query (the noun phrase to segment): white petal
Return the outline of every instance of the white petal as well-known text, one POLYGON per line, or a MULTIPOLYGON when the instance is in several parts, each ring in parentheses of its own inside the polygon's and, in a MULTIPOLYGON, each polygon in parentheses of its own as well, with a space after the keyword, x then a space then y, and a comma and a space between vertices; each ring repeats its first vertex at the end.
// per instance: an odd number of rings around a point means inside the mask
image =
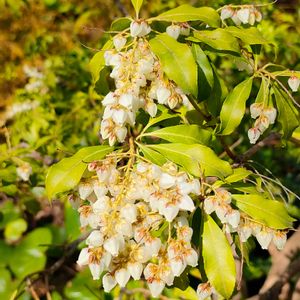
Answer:
POLYGON ((295 76, 291 76, 288 80, 288 84, 291 89, 293 92, 297 92, 298 89, 300 85, 300 80, 299 78, 295 76))
POLYGON ((129 271, 131 276, 132 276, 134 280, 138 280, 142 277, 141 276, 143 270, 143 266, 142 263, 136 262, 134 263, 130 263, 127 265, 128 271, 129 271))
POLYGON ((157 95, 157 99, 159 104, 166 104, 169 97, 170 97, 171 93, 171 91, 165 87, 159 87, 156 92, 157 95))
POLYGON ((115 278, 117 282, 120 286, 121 287, 125 287, 125 286, 129 280, 130 276, 130 274, 128 270, 124 268, 122 268, 118 270, 115 273, 115 278))
POLYGON ((249 21, 250 14, 250 10, 247 8, 243 8, 245 9, 241 9, 237 11, 237 16, 243 24, 247 24, 249 21))
POLYGON ((93 189, 95 194, 98 199, 102 197, 103 196, 105 196, 108 190, 105 184, 102 183, 98 181, 95 181, 93 185, 93 189))
POLYGON ((269 245, 272 240, 273 236, 271 232, 263 230, 256 235, 257 242, 258 241, 262 248, 263 249, 268 249, 269 245))
POLYGON ((132 204, 126 204, 121 210, 120 212, 122 217, 127 221, 131 223, 134 223, 136 221, 137 217, 137 210, 136 205, 132 204))
POLYGON ((241 242, 246 242, 249 237, 251 236, 252 232, 252 228, 249 226, 245 225, 240 227, 239 234, 241 242))
POLYGON ((114 236, 108 239, 104 242, 104 249, 110 253, 111 253, 112 256, 116 256, 119 252, 120 247, 120 243, 118 237, 116 236, 114 236))
POLYGON ((89 182, 83 182, 85 183, 80 183, 78 187, 78 190, 80 198, 84 200, 93 192, 93 185, 89 182))
POLYGON ((124 37, 119 35, 116 35, 113 39, 113 43, 115 48, 116 48, 117 51, 120 51, 125 45, 127 41, 128 40, 124 37))
POLYGON ((152 283, 148 282, 148 286, 150 290, 152 297, 158 297, 162 292, 165 286, 165 283, 161 281, 156 281, 156 280, 152 282, 150 282, 152 283))
POLYGON ((172 222, 175 217, 177 216, 179 211, 179 207, 175 205, 169 204, 171 205, 164 205, 164 203, 160 210, 160 214, 164 215, 165 217, 168 222, 172 222))
POLYGON ((176 276, 180 276, 184 270, 186 266, 182 260, 180 259, 178 259, 174 258, 176 259, 171 259, 170 262, 171 269, 175 277, 176 276))
POLYGON ((89 255, 88 248, 83 248, 80 253, 77 261, 77 264, 80 266, 88 265, 89 261, 89 255))
POLYGON ((189 255, 185 257, 186 261, 187 264, 193 267, 196 267, 198 264, 198 256, 197 252, 193 249, 191 249, 189 255))
POLYGON ((286 233, 278 231, 273 234, 273 242, 277 248, 278 250, 282 250, 284 247, 287 240, 287 238, 286 233))
POLYGON ((226 215, 226 219, 229 224, 234 228, 237 228, 239 224, 240 220, 240 214, 238 210, 232 210, 231 212, 226 215))
POLYGON ((93 264, 89 264, 89 268, 93 278, 93 280, 97 280, 101 277, 100 276, 104 269, 104 267, 102 263, 98 264, 91 263, 93 264))
POLYGON ((181 197, 179 204, 179 208, 183 210, 192 211, 195 209, 194 203, 192 199, 187 195, 185 195, 181 197))
POLYGON ((161 240, 158 238, 154 238, 151 242, 147 242, 145 243, 146 249, 149 255, 153 256, 157 255, 158 251, 159 252, 161 245, 161 240))
POLYGON ((121 127, 117 129, 116 130, 116 134, 117 138, 120 143, 124 142, 125 139, 127 134, 127 128, 125 127, 121 127))
POLYGON ((270 125, 271 124, 274 124, 277 114, 277 110, 276 109, 272 107, 267 107, 269 108, 264 109, 263 114, 266 115, 269 120, 270 125))
POLYGON ((117 100, 115 94, 113 92, 109 92, 104 98, 102 101, 102 105, 105 106, 115 104, 117 100))
POLYGON ((109 203, 110 199, 108 196, 100 196, 97 201, 92 205, 94 213, 103 213, 107 211, 109 207, 109 203))
POLYGON ((95 230, 91 232, 91 233, 86 240, 86 244, 90 246, 95 247, 102 246, 103 242, 103 235, 99 230, 95 230))
POLYGON ((122 125, 124 124, 127 118, 127 114, 125 110, 121 109, 117 109, 113 111, 112 117, 113 121, 117 124, 122 125))
POLYGON ((213 198, 214 196, 210 197, 207 197, 204 201, 204 211, 208 214, 210 214, 215 211, 215 207, 214 198, 213 198))
POLYGON ((135 21, 132 21, 130 25, 130 33, 132 37, 136 37, 137 36, 141 33, 142 29, 139 23, 135 21))
POLYGON ((233 16, 234 12, 234 10, 232 8, 228 7, 224 7, 221 11, 221 19, 224 20, 229 18, 233 16))
POLYGON ((159 181, 159 184, 161 188, 167 189, 173 186, 174 186, 175 182, 176 182, 176 178, 175 177, 170 175, 167 173, 162 173, 159 181))
POLYGON ((180 31, 180 26, 176 25, 171 25, 166 28, 166 32, 168 35, 176 40, 177 40, 178 36, 179 38, 180 33, 181 29, 180 31))
POLYGON ((102 280, 104 291, 108 293, 109 292, 116 286, 117 282, 114 277, 113 277, 108 273, 104 275, 102 280))
POLYGON ((132 108, 133 104, 134 101, 133 96, 134 95, 130 94, 126 93, 128 94, 122 94, 120 97, 119 102, 121 105, 130 109, 132 108))
POLYGON ((250 128, 248 131, 248 137, 251 144, 255 144, 259 138, 261 134, 260 130, 259 129, 254 127, 255 128, 250 128))
POLYGON ((200 300, 204 300, 208 298, 212 294, 212 290, 211 286, 207 283, 202 283, 198 285, 197 290, 198 299, 200 300))
POLYGON ((263 110, 263 104, 261 103, 254 103, 250 105, 250 108, 251 118, 255 119, 261 115, 263 110))

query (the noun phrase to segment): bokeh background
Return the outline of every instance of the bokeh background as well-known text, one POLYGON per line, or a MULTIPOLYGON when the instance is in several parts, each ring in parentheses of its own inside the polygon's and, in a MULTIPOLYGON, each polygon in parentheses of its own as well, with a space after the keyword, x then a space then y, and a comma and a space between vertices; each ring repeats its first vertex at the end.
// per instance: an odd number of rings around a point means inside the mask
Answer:
MULTIPOLYGON (((88 270, 77 271, 76 261, 81 243, 81 235, 77 212, 73 210, 66 197, 49 201, 45 194, 44 184, 46 171, 51 164, 85 146, 99 144, 99 129, 101 109, 101 89, 96 92, 92 87, 89 69, 89 60, 107 39, 110 23, 118 17, 134 14, 129 0, 0 0, 0 212, 0 299, 94 300, 99 299, 150 299, 143 289, 143 284, 128 285, 134 292, 126 294, 117 289, 111 294, 104 294, 98 282, 93 282, 88 270), (30 175, 27 181, 16 170, 25 163, 29 167, 30 175)), ((278 46, 265 49, 265 60, 281 64, 293 70, 300 70, 300 1, 286 0, 262 7, 264 18, 259 27, 265 36, 278 46)), ((293 142, 286 145, 275 144, 256 154, 253 160, 257 161, 257 168, 263 173, 281 182, 295 194, 300 195, 300 130, 292 136, 293 142)), ((272 264, 272 253, 259 250, 254 241, 249 256, 249 263, 245 265, 242 286, 244 297, 255 295, 264 282, 272 264)), ((143 17, 151 16, 178 5, 188 3, 197 6, 209 5, 217 8, 229 3, 240 4, 253 3, 246 1, 200 1, 150 0, 145 2, 142 12, 143 17)), ((220 74, 230 88, 242 80, 245 74, 239 72, 231 60, 216 61, 220 74)), ((286 195, 277 183, 267 187, 287 200, 290 213, 296 218, 300 218, 300 203, 293 194, 286 195)), ((185 293, 176 288, 168 290, 166 299, 194 299, 195 295, 189 288, 185 293)), ((246 137, 241 132, 237 148, 241 153, 249 147, 246 137)), ((289 281, 290 292, 296 289, 297 276, 289 281)), ((194 278, 190 278, 192 287, 196 287, 198 281, 196 273, 194 278)), ((299 91, 296 97, 299 101, 299 91)))

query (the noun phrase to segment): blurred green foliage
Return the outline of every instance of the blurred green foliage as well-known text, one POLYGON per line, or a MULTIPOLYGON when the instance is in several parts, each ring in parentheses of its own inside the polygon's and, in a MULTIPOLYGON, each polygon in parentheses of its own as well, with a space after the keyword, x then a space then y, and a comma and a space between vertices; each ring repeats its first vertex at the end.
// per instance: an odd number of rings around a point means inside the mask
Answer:
MULTIPOLYGON (((64 299, 113 299, 113 296, 101 293, 97 282, 92 282, 88 270, 77 273, 76 262, 78 251, 76 247, 68 248, 80 235, 78 216, 76 212, 65 199, 49 203, 44 190, 45 172, 51 164, 85 146, 99 144, 99 118, 101 113, 100 98, 92 88, 91 77, 88 68, 89 59, 105 41, 106 37, 104 30, 108 29, 112 20, 125 14, 134 14, 129 1, 95 0, 0 0, 0 64, 2 68, 0 75, 0 267, 0 299, 32 299, 33 291, 26 288, 33 280, 35 292, 41 297, 50 293, 53 300, 64 299), (32 169, 28 181, 23 181, 17 174, 17 169, 21 167, 28 162, 32 169), (70 254, 56 270, 50 272, 51 266, 62 258, 68 249, 70 254)), ((262 7, 265 18, 259 26, 260 31, 277 45, 275 50, 270 46, 265 52, 266 60, 284 65, 291 69, 300 70, 300 27, 295 25, 300 23, 300 6, 298 1, 278 1, 278 4, 262 7)), ((267 149, 262 157, 259 153, 255 158, 259 163, 257 167, 263 173, 266 167, 280 180, 297 194, 300 194, 300 148, 288 143, 287 149, 267 149)), ((244 78, 245 74, 232 67, 232 58, 223 63, 215 62, 218 67, 218 73, 228 86, 233 86, 244 78)), ((178 0, 160 1, 147 1, 141 16, 150 16, 188 1, 178 0)), ((245 270, 246 280, 264 278, 270 265, 267 260, 257 259, 245 270)), ((192 299, 196 296, 189 290, 185 292, 176 289, 168 292, 169 297, 192 299)), ((231 3, 240 3, 240 1, 199 1, 191 1, 193 5, 212 5, 216 7, 231 3)), ((294 217, 300 218, 300 209, 293 196, 290 200, 290 212, 294 217)), ((241 142, 239 146, 240 152, 246 151, 248 144, 241 142)), ((276 185, 268 186, 275 194, 281 193, 276 185)), ((136 293, 133 299, 143 299, 141 293, 136 293)), ((300 139, 300 130, 294 135, 294 139, 300 139)))

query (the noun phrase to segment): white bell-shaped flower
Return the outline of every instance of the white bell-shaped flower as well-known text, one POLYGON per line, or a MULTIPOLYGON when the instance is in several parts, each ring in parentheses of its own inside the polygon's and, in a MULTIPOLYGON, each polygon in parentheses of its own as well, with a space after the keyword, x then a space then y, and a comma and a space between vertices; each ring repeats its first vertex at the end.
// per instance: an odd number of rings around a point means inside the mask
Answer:
POLYGON ((130 274, 134 280, 139 280, 141 278, 142 270, 143 272, 143 267, 142 263, 138 262, 133 262, 135 263, 129 263, 127 264, 127 268, 130 274))
POLYGON ((127 269, 123 268, 120 269, 115 272, 115 278, 120 287, 125 287, 127 283, 128 282, 130 277, 130 273, 127 269))
POLYGON ((287 237, 286 232, 282 231, 277 231, 273 232, 273 242, 274 244, 278 250, 282 250, 284 247, 286 243, 287 239, 287 237))
POLYGON ((221 19, 224 20, 232 17, 234 13, 234 10, 230 7, 226 6, 228 7, 224 7, 221 11, 221 19))
POLYGON ((93 230, 95 231, 92 231, 86 240, 86 244, 93 247, 97 247, 102 246, 104 240, 102 232, 98 230, 93 230))
POLYGON ((251 118, 255 119, 261 115, 263 111, 263 103, 254 103, 250 105, 250 108, 251 118))
POLYGON ((237 16, 243 24, 248 24, 249 22, 250 13, 250 9, 248 8, 242 8, 237 11, 237 16))
POLYGON ((107 273, 103 276, 102 280, 102 284, 103 284, 104 291, 108 293, 109 292, 116 286, 117 282, 116 280, 111 274, 107 273))
POLYGON ((130 33, 132 37, 142 37, 150 33, 151 32, 151 28, 146 21, 132 21, 130 25, 130 33))
POLYGON ((300 80, 299 78, 295 76, 291 76, 288 80, 288 84, 291 89, 293 92, 297 92, 298 89, 300 85, 300 80))
POLYGON ((255 144, 259 138, 261 134, 260 130, 258 128, 254 127, 255 128, 250 128, 248 131, 248 137, 251 144, 255 144))
POLYGON ((114 46, 118 52, 119 51, 126 45, 127 40, 124 36, 120 35, 117 35, 113 37, 113 42, 114 46))
POLYGON ((258 242, 262 248, 263 249, 268 249, 270 243, 271 243, 273 236, 271 231, 267 229, 263 229, 258 233, 256 234, 256 238, 258 242))
POLYGON ((176 40, 179 36, 181 31, 181 27, 178 25, 173 24, 171 25, 166 28, 166 32, 168 35, 176 40))

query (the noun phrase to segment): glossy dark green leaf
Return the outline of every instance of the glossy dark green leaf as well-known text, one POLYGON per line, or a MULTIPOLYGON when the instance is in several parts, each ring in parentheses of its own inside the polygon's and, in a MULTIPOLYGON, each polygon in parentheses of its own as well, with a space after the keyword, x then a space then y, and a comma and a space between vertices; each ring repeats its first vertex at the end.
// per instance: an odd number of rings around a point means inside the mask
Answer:
POLYGON ((298 111, 297 111, 288 95, 287 95, 285 91, 281 90, 280 87, 273 86, 273 92, 274 90, 276 104, 278 111, 278 115, 277 119, 281 126, 283 134, 283 138, 287 140, 288 139, 289 139, 294 131, 300 124, 300 119, 298 111))
POLYGON ((192 54, 191 49, 185 44, 177 42, 174 38, 170 37, 167 33, 157 35, 155 38, 154 38, 149 41, 152 50, 159 58, 162 64, 163 69, 167 76, 180 86, 184 92, 189 93, 197 97, 198 86, 197 77, 197 66, 192 54))

